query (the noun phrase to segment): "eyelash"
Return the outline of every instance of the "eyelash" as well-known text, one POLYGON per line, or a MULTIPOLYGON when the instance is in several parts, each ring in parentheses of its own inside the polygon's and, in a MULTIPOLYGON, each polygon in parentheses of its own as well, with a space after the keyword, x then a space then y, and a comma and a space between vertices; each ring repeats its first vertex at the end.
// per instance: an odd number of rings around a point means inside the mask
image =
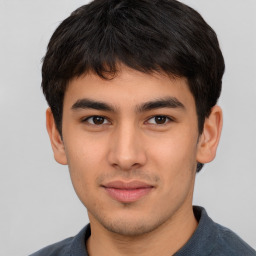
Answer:
MULTIPOLYGON (((106 124, 105 122, 105 120, 109 120, 105 117, 103 116, 93 115, 95 116, 90 116, 82 120, 82 122, 86 122, 90 124, 91 125, 100 126, 106 124), (93 119, 95 118, 103 118, 104 120, 104 122, 101 124, 90 123, 88 120, 93 119)), ((169 123, 169 122, 173 122, 174 120, 174 119, 168 116, 164 115, 155 115, 153 116, 149 118, 148 118, 146 122, 150 122, 148 121, 155 118, 164 118, 166 119, 164 123, 163 124, 159 124, 155 123, 156 124, 148 123, 152 125, 163 126, 169 123)))
POLYGON ((95 116, 90 116, 82 120, 82 122, 85 122, 91 124, 89 125, 94 125, 99 126, 105 124, 105 120, 109 120, 105 117, 103 116, 93 115, 95 116), (104 123, 102 124, 97 124, 99 125, 91 123, 87 120, 94 119, 95 118, 103 118, 104 119, 104 123))
POLYGON ((149 122, 149 120, 157 118, 161 117, 159 118, 165 118, 166 119, 164 123, 162 124, 158 124, 156 123, 152 125, 156 125, 161 126, 167 125, 169 122, 173 122, 174 120, 174 119, 168 116, 164 115, 157 115, 153 116, 148 119, 147 118, 147 122, 149 122))

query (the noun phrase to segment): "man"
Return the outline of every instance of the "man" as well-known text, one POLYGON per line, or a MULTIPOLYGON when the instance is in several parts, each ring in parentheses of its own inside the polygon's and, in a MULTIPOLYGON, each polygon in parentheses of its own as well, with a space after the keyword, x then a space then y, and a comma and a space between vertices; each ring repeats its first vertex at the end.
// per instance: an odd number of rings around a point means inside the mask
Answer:
POLYGON ((214 159, 222 128, 222 111, 216 104, 221 92, 222 77, 224 72, 224 62, 215 33, 197 12, 189 7, 175 0, 96 0, 72 12, 70 17, 63 21, 54 33, 49 43, 42 69, 42 87, 50 108, 46 112, 47 127, 55 158, 58 163, 68 165, 73 185, 78 196, 87 209, 90 222, 78 235, 44 248, 33 255, 63 256, 134 255, 256 255, 254 250, 231 231, 213 222, 202 207, 191 207, 196 173, 202 169, 203 165, 214 159))

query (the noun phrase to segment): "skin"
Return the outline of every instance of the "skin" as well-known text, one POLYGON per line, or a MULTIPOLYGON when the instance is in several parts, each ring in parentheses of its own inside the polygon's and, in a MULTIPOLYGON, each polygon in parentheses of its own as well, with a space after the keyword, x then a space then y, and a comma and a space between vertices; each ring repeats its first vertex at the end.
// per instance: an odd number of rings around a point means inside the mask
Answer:
POLYGON ((185 78, 177 78, 173 79, 163 74, 146 74, 121 66, 120 70, 113 80, 104 80, 91 73, 72 80, 69 84, 64 97, 62 132, 63 138, 58 134, 50 108, 47 112, 47 127, 56 161, 63 165, 68 164, 72 182, 76 192, 82 203, 86 206, 91 226, 91 236, 87 242, 87 248, 90 256, 103 255, 131 255, 171 255, 181 248, 189 239, 197 227, 197 222, 192 211, 192 201, 197 162, 206 163, 214 160, 222 126, 222 111, 218 106, 214 106, 210 115, 205 122, 203 133, 199 137, 195 102, 193 96, 190 92, 185 78), (116 179, 123 182, 142 181, 153 187, 149 192, 137 200, 130 202, 123 202, 116 200, 108 194, 103 185, 116 179), (168 99, 168 97, 182 104, 175 107, 169 106, 145 109, 141 106, 145 103, 168 99), (84 99, 103 103, 114 109, 106 110, 89 108, 81 103, 84 99), (96 119, 92 116, 99 116, 104 118, 96 119))

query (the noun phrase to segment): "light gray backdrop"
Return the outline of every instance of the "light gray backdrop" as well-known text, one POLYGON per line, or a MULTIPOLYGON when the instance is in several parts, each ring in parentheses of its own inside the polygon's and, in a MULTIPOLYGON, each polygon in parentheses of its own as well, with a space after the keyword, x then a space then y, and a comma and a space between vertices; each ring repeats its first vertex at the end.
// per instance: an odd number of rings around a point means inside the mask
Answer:
MULTIPOLYGON (((88 221, 86 211, 75 195, 69 177, 67 167, 55 164, 45 128, 45 110, 47 106, 40 89, 41 76, 40 71, 41 65, 40 60, 43 56, 50 36, 59 23, 75 9, 88 1, 76 0, 0 0, 0 165, 0 255, 7 256, 26 255, 46 245, 76 234, 88 221)), ((197 176, 194 204, 203 205, 214 220, 234 230, 253 247, 256 248, 256 169, 255 165, 256 155, 256 46, 256 0, 183 0, 188 4, 197 9, 217 32, 226 62, 226 72, 224 77, 223 92, 219 103, 224 111, 224 127, 221 141, 216 159, 213 163, 206 165, 203 171, 197 176)))

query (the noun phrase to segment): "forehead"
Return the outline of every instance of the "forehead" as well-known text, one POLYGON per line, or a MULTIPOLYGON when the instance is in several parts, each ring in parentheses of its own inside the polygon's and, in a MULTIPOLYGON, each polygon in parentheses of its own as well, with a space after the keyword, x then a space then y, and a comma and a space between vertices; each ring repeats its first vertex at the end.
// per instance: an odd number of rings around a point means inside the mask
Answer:
POLYGON ((195 104, 193 96, 190 92, 186 78, 171 77, 163 73, 157 73, 147 74, 123 66, 116 75, 115 77, 108 79, 103 79, 93 73, 89 73, 80 77, 71 80, 65 93, 64 100, 64 108, 66 107, 70 108, 74 103, 83 98, 109 103, 118 109, 124 106, 132 108, 138 107, 141 103, 151 101, 157 99, 170 97, 175 98, 185 106, 189 107, 195 107, 195 104))

